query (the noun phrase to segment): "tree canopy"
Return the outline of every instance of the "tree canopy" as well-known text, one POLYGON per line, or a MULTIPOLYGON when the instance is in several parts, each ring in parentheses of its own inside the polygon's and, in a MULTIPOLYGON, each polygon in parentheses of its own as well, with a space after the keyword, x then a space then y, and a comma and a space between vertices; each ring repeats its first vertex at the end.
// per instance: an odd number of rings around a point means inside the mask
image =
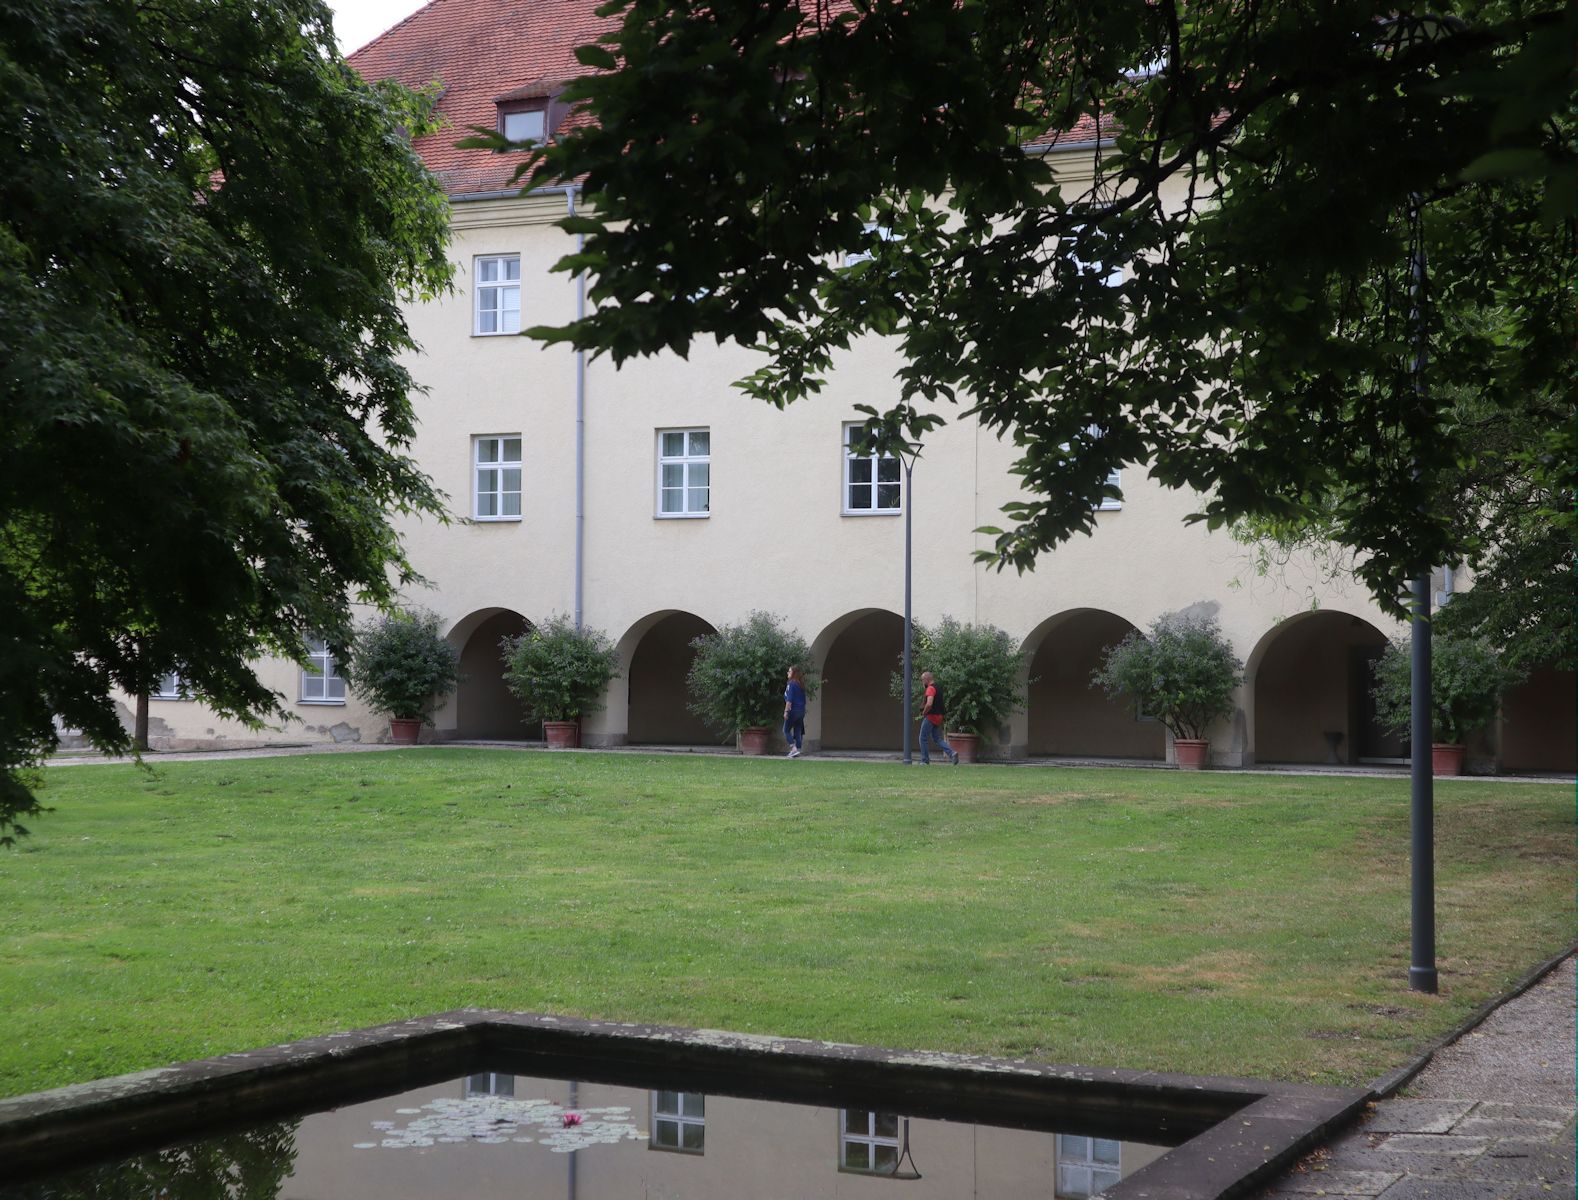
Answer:
POLYGON ((384 606, 411 572, 390 522, 392 512, 440 512, 435 491, 405 451, 413 434, 403 297, 434 294, 448 285, 446 198, 408 143, 433 122, 429 100, 392 85, 365 85, 336 52, 327 9, 317 0, 165 0, 157 5, 104 0, 0 1, 0 612, 0 843, 36 805, 22 770, 57 744, 56 719, 112 751, 129 746, 111 691, 145 692, 163 674, 178 670, 187 689, 221 713, 255 721, 280 713, 280 700, 258 681, 250 661, 269 652, 299 659, 309 634, 346 647, 353 598, 384 606))
POLYGON ((1481 447, 1483 425, 1458 421, 1433 379, 1474 391, 1480 417, 1535 412, 1524 400, 1537 393, 1568 417, 1519 450, 1540 489, 1571 495, 1576 201, 1572 47, 1578 38, 1578 4, 1511 0, 1102 0, 962 0, 613 0, 621 26, 579 55, 590 71, 569 93, 590 115, 524 170, 531 183, 582 179, 589 204, 562 225, 586 239, 557 269, 588 272, 595 311, 574 325, 531 332, 624 360, 713 338, 759 348, 766 363, 740 383, 748 394, 782 406, 821 388, 837 351, 867 333, 896 338, 904 357, 893 399, 869 423, 877 440, 918 440, 957 402, 1017 447, 1022 494, 982 558, 1026 570, 1041 552, 1090 527, 1112 468, 1139 463, 1164 485, 1199 490, 1205 521, 1297 521, 1325 511, 1332 537, 1361 552, 1354 568, 1381 602, 1399 614, 1402 581, 1466 555, 1458 492, 1481 447), (1410 250, 1425 247, 1431 261, 1424 305, 1414 293, 1410 250), (1429 343, 1425 371, 1414 354, 1420 329, 1429 343))

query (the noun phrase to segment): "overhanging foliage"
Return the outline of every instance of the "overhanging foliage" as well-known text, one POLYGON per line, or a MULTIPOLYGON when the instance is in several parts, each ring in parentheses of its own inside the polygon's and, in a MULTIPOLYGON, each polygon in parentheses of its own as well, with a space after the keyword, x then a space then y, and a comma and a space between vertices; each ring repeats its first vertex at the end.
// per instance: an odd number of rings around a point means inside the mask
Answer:
POLYGON ((163 674, 178 669, 188 691, 219 713, 252 721, 281 716, 280 699, 256 679, 251 663, 267 653, 299 658, 308 635, 323 636, 342 657, 350 639, 352 598, 387 607, 412 574, 390 523, 391 513, 441 513, 437 495, 406 451, 414 434, 402 298, 433 295, 448 286, 446 200, 406 137, 432 128, 429 102, 393 85, 365 85, 337 55, 326 8, 316 0, 166 0, 162 4, 0 0, 0 612, 0 844, 35 803, 17 770, 56 746, 56 718, 110 751, 129 748, 111 692, 143 693, 163 674))
MULTIPOLYGON (((1504 319, 1483 337, 1425 321, 1434 374, 1476 387, 1492 412, 1517 404, 1528 389, 1571 388, 1578 155, 1573 152, 1572 59, 1578 4, 1461 0, 1431 5, 1390 0, 1118 0, 1097 5, 996 0, 874 0, 843 7, 784 0, 615 0, 622 27, 580 57, 594 71, 570 92, 594 117, 534 160, 530 182, 583 179, 590 210, 561 224, 587 239, 558 269, 590 273, 595 311, 576 325, 532 332, 623 360, 715 338, 760 348, 768 359, 741 387, 780 407, 821 388, 836 353, 866 333, 893 336, 905 354, 894 401, 874 424, 888 438, 917 440, 956 402, 1016 445, 1022 493, 984 559, 1026 570, 1040 552, 1090 528, 1110 470, 1139 463, 1164 485, 1200 491, 1202 520, 1299 520, 1319 498, 1338 498, 1334 537, 1363 553, 1356 569, 1380 602, 1400 614, 1400 583, 1465 553, 1451 499, 1458 466, 1475 455, 1476 431, 1452 420, 1416 372, 1408 255, 1415 236, 1432 253, 1431 286, 1445 310, 1496 309, 1504 319)), ((1543 469, 1557 490, 1570 486, 1574 434, 1568 421, 1543 469)))

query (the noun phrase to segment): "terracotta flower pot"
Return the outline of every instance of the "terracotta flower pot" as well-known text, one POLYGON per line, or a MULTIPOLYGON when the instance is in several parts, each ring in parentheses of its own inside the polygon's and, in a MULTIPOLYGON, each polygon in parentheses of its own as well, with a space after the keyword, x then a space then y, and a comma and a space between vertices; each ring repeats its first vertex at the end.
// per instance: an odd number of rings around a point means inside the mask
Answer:
POLYGON ((392 717, 390 721, 390 735, 392 743, 399 745, 414 745, 418 743, 423 722, 420 718, 406 718, 392 717))
POLYGON ((544 720, 542 724, 548 749, 572 749, 579 747, 579 720, 559 721, 544 720))
POLYGON ((955 731, 947 734, 946 739, 948 743, 956 752, 961 763, 968 764, 976 763, 981 738, 977 734, 959 732, 955 731))
POLYGON ((1466 747, 1462 744, 1433 743, 1431 749, 1433 776, 1443 777, 1458 776, 1463 773, 1463 765, 1466 747))
POLYGON ((739 745, 742 755, 753 756, 762 756, 766 754, 768 741, 768 730, 764 727, 752 727, 739 730, 739 745))
POLYGON ((1183 770, 1200 770, 1207 766, 1209 743, 1206 739, 1185 739, 1179 738, 1174 740, 1175 755, 1177 768, 1183 770))

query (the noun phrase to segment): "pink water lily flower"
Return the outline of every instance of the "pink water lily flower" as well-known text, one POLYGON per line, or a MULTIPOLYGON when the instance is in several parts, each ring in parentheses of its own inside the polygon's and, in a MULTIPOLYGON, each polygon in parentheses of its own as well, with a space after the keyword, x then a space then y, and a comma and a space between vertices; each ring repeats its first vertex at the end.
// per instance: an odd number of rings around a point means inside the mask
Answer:
POLYGON ((583 1121, 583 1116, 579 1112, 568 1111, 563 1114, 562 1119, 563 1127, 568 1128, 581 1125, 583 1121))

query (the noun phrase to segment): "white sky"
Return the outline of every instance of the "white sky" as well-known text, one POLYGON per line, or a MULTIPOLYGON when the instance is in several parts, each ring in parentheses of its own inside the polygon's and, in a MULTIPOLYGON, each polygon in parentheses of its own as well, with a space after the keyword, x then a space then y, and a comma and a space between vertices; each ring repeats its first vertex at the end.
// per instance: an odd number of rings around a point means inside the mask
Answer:
POLYGON ((341 51, 347 56, 424 5, 427 0, 326 0, 334 16, 334 25, 341 51))

